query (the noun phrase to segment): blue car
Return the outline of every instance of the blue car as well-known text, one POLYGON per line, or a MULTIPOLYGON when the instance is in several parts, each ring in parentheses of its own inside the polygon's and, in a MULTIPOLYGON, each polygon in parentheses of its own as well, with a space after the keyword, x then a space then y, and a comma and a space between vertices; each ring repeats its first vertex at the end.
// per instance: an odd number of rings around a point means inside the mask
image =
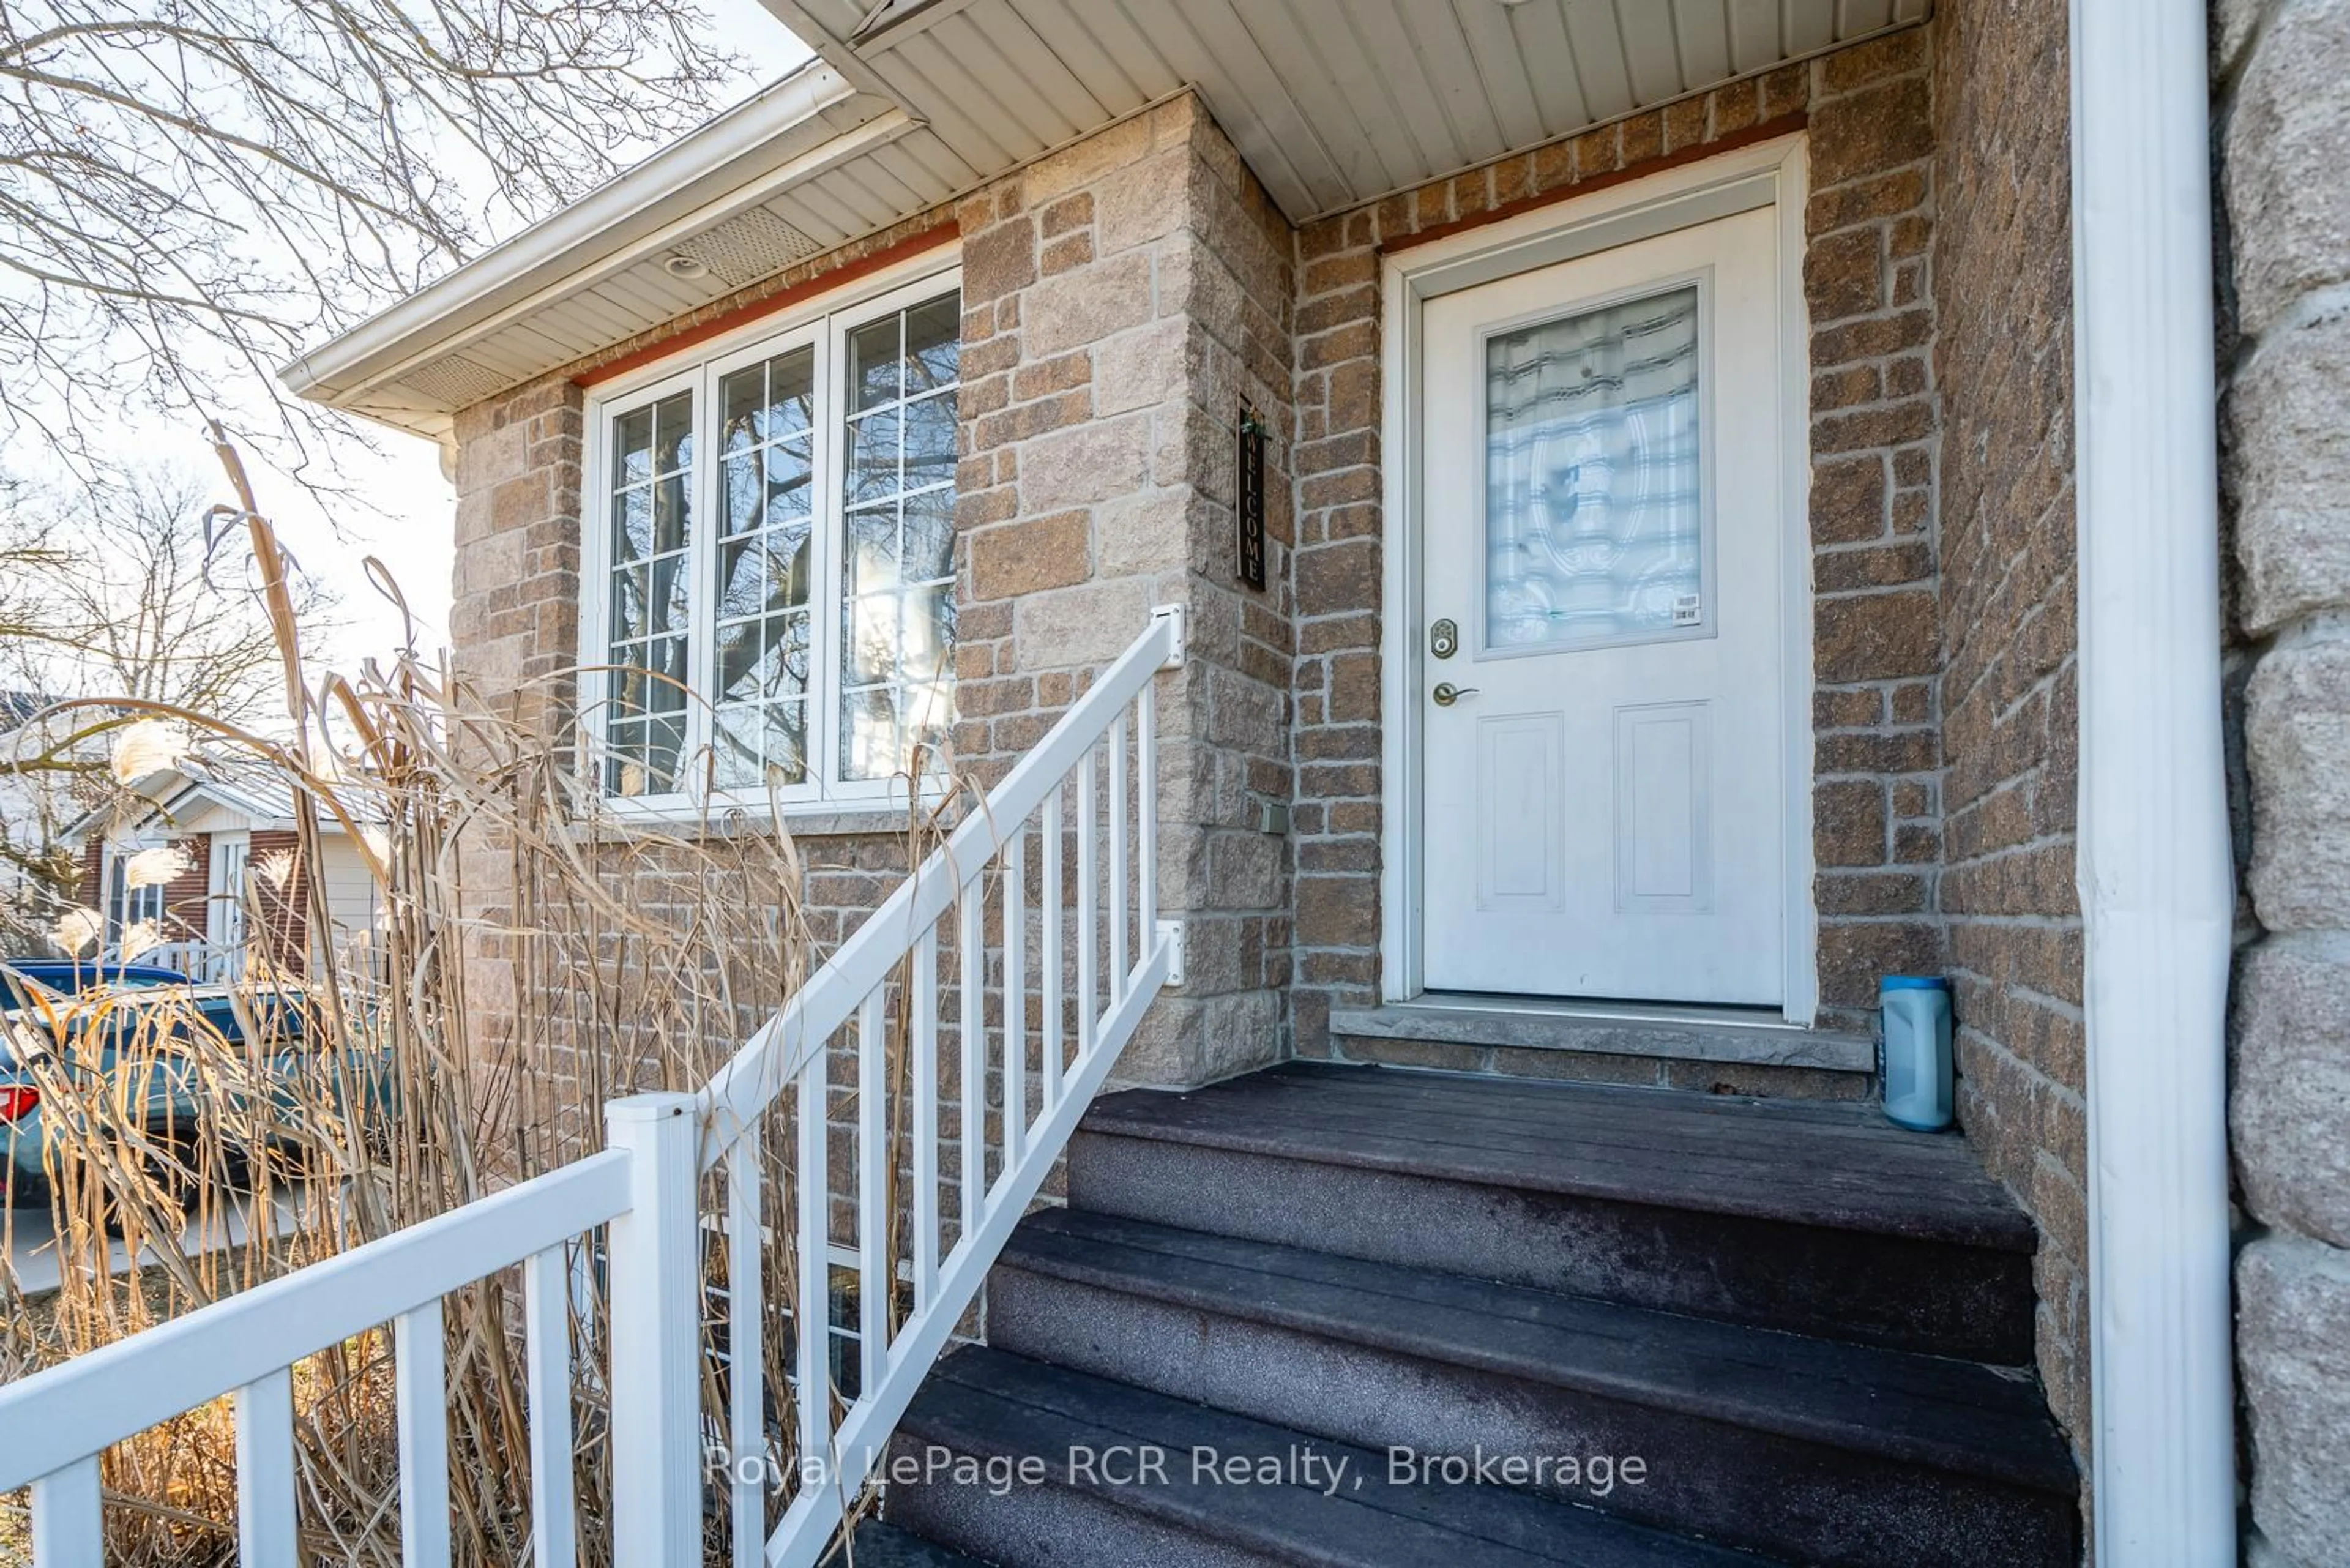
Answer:
MULTIPOLYGON (((190 1173, 182 1168, 201 1117, 200 1098, 213 1091, 195 1059, 206 1046, 246 1050, 258 1042, 268 1051, 263 1068, 277 1105, 289 1110, 324 1092, 343 1108, 357 1103, 365 1120, 375 1126, 394 1101, 389 1052, 345 1052, 339 1060, 322 1057, 316 1028, 298 990, 232 992, 227 986, 192 986, 175 975, 159 981, 133 974, 121 983, 53 996, 11 1010, 12 1025, 0 1039, 0 1169, 11 1207, 47 1202, 47 1121, 53 1115, 31 1063, 45 1055, 69 1064, 80 1085, 98 1078, 135 1073, 120 1089, 144 1097, 144 1136, 178 1163, 158 1170, 168 1185, 184 1188, 190 1173)), ((238 1150, 240 1159, 261 1151, 238 1150)))
POLYGON ((25 1006, 33 999, 25 981, 57 996, 74 996, 97 989, 140 989, 161 985, 188 985, 192 978, 179 971, 158 965, 74 960, 0 960, 0 1009, 13 1010, 25 1006))

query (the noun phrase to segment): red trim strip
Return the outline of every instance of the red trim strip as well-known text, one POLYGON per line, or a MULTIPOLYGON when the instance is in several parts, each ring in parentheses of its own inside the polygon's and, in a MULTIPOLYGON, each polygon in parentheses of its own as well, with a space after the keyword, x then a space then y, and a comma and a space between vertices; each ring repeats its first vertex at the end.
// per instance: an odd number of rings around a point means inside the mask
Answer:
POLYGON ((1389 254, 1634 180, 1803 130, 1807 122, 1806 111, 1798 110, 1771 121, 1664 155, 1644 160, 1634 165, 1517 200, 1470 217, 1419 231, 1379 246, 1380 253, 1389 254))
POLYGON ((662 359, 752 322, 910 257, 954 242, 959 238, 959 226, 951 221, 931 227, 864 256, 851 260, 766 297, 738 307, 572 377, 573 384, 585 388, 595 386, 662 359))

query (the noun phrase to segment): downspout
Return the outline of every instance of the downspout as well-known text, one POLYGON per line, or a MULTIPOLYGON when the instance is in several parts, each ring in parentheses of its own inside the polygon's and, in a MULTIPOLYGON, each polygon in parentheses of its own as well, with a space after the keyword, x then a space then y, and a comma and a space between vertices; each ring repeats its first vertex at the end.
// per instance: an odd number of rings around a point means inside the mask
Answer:
POLYGON ((2071 39, 2080 768, 2076 882, 2085 929, 2092 1415, 2096 1560, 2109 1568, 2231 1564, 2236 1549, 2225 1033, 2233 898, 2223 775, 2206 19, 2203 0, 2072 0, 2071 39))

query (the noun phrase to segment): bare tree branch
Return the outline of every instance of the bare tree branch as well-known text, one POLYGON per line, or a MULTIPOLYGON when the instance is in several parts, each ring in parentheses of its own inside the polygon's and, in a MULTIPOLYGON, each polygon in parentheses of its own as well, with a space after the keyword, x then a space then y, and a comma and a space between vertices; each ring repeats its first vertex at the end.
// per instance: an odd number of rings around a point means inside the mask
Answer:
MULTIPOLYGON (((88 493, 21 498, 11 512, 19 542, 0 553, 8 568, 8 594, 0 599, 0 686, 54 698, 125 699, 198 710, 236 723, 256 719, 273 705, 278 652, 264 585, 242 580, 252 569, 246 554, 222 545, 208 516, 206 493, 192 477, 172 472, 145 472, 108 478, 88 493)), ((315 582, 288 585, 291 607, 307 628, 329 623, 332 597, 315 582)), ((38 766, 39 753, 10 760, 38 766)))
POLYGON ((322 415, 278 397, 275 368, 299 348, 475 253, 491 232, 541 214, 615 171, 617 159, 698 125, 739 64, 703 41, 694 0, 0 0, 0 421, 93 478, 105 465, 100 433, 132 409, 176 419, 229 417, 231 435, 303 479, 322 415))
POLYGON ((277 617, 299 619, 307 630, 332 625, 332 596, 297 575, 275 584, 261 582, 242 532, 220 526, 202 482, 185 472, 151 472, 103 476, 83 488, 47 493, 0 480, 0 944, 16 952, 78 895, 78 860, 58 843, 65 827, 106 798, 113 732, 155 711, 192 711, 242 732, 277 714, 281 680, 277 617))

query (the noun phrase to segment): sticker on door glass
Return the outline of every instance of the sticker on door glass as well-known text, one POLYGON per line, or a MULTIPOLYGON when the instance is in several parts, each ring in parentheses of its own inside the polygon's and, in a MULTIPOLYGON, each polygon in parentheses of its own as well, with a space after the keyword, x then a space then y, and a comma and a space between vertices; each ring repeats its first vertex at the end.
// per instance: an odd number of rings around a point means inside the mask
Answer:
POLYGON ((1486 340, 1485 647, 1492 651, 1600 646, 1701 631, 1705 602, 1700 379, 1702 352, 1699 288, 1690 285, 1495 335, 1486 340))

